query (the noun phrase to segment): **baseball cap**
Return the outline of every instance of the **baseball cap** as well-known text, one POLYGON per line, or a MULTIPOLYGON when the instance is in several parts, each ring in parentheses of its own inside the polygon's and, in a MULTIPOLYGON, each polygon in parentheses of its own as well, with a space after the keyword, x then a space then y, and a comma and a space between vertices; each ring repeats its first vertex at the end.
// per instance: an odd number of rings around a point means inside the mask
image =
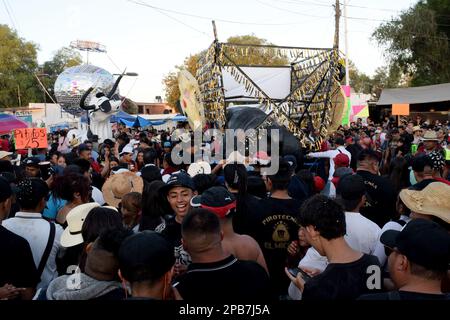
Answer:
POLYGON ((209 163, 204 161, 199 161, 201 162, 191 163, 189 167, 187 173, 192 177, 196 176, 198 174, 210 174, 211 172, 211 167, 209 163))
POLYGON ((88 145, 83 143, 84 144, 80 144, 78 147, 78 152, 86 151, 91 150, 88 145))
POLYGON ((120 153, 119 156, 121 156, 126 153, 133 153, 133 147, 131 145, 128 145, 124 146, 124 147, 120 153))
POLYGON ((216 214, 219 218, 223 218, 229 214, 232 209, 236 208, 236 200, 233 194, 225 188, 221 186, 215 186, 217 187, 212 187, 203 192, 203 194, 196 196, 191 199, 191 206, 195 207, 199 207, 207 209, 216 214))
POLYGON ((0 202, 4 202, 7 199, 12 195, 12 190, 10 184, 5 178, 1 177, 0 178, 0 202))
POLYGON ((35 157, 27 157, 29 158, 25 158, 23 162, 25 166, 32 166, 39 167, 39 163, 41 162, 39 158, 35 157))
POLYGON ((343 199, 350 200, 357 200, 361 198, 366 192, 364 181, 362 177, 358 175, 348 175, 340 179, 336 191, 336 193, 340 195, 343 199))
POLYGON ((183 187, 188 188, 194 191, 195 191, 195 185, 192 179, 187 173, 183 172, 179 172, 171 175, 169 179, 167 181, 165 186, 160 189, 163 194, 167 194, 172 188, 177 187, 183 187))
POLYGON ((381 235, 380 240, 383 245, 391 249, 397 248, 399 252, 407 257, 410 261, 430 270, 443 271, 447 271, 449 267, 450 257, 450 236, 447 231, 436 223, 425 219, 414 219, 405 226, 402 231, 388 230, 381 235))
POLYGON ((321 191, 325 188, 325 181, 319 176, 314 176, 314 188, 316 192, 320 192, 321 191))
POLYGON ((268 152, 262 151, 258 151, 255 155, 253 160, 258 164, 264 166, 269 164, 271 159, 267 153, 268 152))
POLYGON ((345 154, 344 153, 340 153, 336 155, 333 160, 334 160, 335 165, 341 167, 348 167, 350 163, 349 157, 345 154))
POLYGON ((166 141, 165 143, 164 141, 163 147, 166 148, 170 148, 172 146, 170 141, 166 141))
POLYGON ((127 280, 131 282, 136 282, 152 280, 156 280, 160 278, 174 266, 175 260, 173 246, 165 237, 156 232, 147 230, 133 235, 125 239, 120 248, 118 254, 119 266, 122 276, 127 280))

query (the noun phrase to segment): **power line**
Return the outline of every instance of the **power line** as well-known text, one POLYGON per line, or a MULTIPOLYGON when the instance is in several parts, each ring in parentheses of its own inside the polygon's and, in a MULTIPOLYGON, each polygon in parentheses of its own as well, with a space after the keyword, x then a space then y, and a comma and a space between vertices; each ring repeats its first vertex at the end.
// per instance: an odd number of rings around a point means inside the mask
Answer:
POLYGON ((10 3, 9 4, 9 0, 6 0, 6 3, 10 10, 11 14, 16 26, 17 26, 17 30, 20 31, 20 26, 17 19, 16 20, 16 16, 12 7, 10 3))
MULTIPOLYGON (((307 4, 324 7, 334 7, 331 5, 327 5, 320 3, 316 3, 308 1, 278 0, 271 0, 274 1, 295 4, 299 5, 303 4, 307 4)), ((353 5, 347 5, 347 7, 352 7, 364 9, 375 10, 395 12, 399 13, 401 10, 396 10, 381 8, 370 7, 353 5)), ((368 18, 360 17, 353 17, 349 16, 346 18, 353 20, 373 21, 376 22, 390 22, 393 20, 379 19, 368 18)), ((258 2, 277 9, 292 13, 296 13, 296 12, 286 8, 282 8, 273 6, 266 3, 262 3, 260 0, 255 0, 258 2)), ((446 24, 438 24, 436 25, 446 27, 450 27, 450 25, 446 24)), ((436 16, 444 17, 447 15, 442 15, 436 14, 436 16)))
POLYGON ((277 7, 259 0, 254 0, 257 2, 261 4, 281 11, 287 12, 298 15, 312 17, 317 18, 328 19, 331 17, 329 16, 320 16, 312 15, 295 11, 289 9, 277 7))
POLYGON ((17 28, 15 23, 12 17, 7 5, 5 0, 3 0, 3 3, 7 13, 10 19, 14 29, 15 30, 17 31, 17 28))
MULTIPOLYGON (((208 37, 210 37, 210 35, 209 35, 203 31, 196 28, 166 13, 166 11, 169 12, 181 14, 181 13, 166 9, 161 8, 144 3, 131 0, 126 0, 129 2, 139 5, 143 6, 148 7, 155 10, 161 14, 195 31, 208 37)), ((188 14, 183 14, 186 15, 188 14)))
MULTIPOLYGON (((296 0, 271 0, 274 1, 288 3, 300 5, 304 4, 308 4, 314 6, 328 7, 332 7, 333 5, 320 2, 303 1, 299 0, 295 1, 296 0)), ((384 8, 368 7, 364 6, 352 5, 347 5, 347 7, 351 7, 363 9, 375 10, 393 12, 400 12, 400 10, 396 10, 384 8)), ((343 2, 339 4, 343 5, 343 2)))
MULTIPOLYGON (((178 11, 159 7, 152 5, 142 1, 128 0, 126 1, 139 5, 151 8, 160 12, 168 12, 174 14, 200 19, 212 21, 210 20, 226 23, 244 25, 248 25, 271 26, 278 26, 295 25, 302 24, 297 22, 289 23, 269 23, 251 22, 247 22, 232 20, 218 18, 198 15, 185 12, 178 11)), ((310 16, 317 18, 327 18, 329 17, 310 16)), ((304 14, 307 16, 309 15, 304 14)))

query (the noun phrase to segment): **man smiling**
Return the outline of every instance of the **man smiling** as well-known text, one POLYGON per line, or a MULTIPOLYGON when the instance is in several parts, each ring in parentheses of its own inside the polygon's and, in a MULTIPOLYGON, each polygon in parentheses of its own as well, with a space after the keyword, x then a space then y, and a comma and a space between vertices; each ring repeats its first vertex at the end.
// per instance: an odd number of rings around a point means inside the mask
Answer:
POLYGON ((184 272, 191 260, 189 255, 183 248, 181 241, 181 223, 191 208, 190 201, 196 195, 194 182, 191 177, 184 172, 179 172, 171 176, 164 187, 161 190, 166 197, 175 217, 169 219, 166 224, 166 228, 162 234, 173 244, 175 252, 176 264, 175 262, 174 275, 176 276, 184 272))

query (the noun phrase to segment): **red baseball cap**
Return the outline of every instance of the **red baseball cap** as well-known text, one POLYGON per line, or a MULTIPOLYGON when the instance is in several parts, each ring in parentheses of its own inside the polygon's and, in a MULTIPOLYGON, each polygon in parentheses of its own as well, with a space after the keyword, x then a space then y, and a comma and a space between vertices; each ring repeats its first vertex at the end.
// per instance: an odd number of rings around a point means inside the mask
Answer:
POLYGON ((334 160, 335 166, 342 167, 348 167, 350 163, 350 161, 349 157, 345 154, 344 153, 340 153, 332 160, 334 160))
POLYGON ((314 176, 314 187, 316 192, 321 192, 325 187, 325 181, 319 176, 314 176))

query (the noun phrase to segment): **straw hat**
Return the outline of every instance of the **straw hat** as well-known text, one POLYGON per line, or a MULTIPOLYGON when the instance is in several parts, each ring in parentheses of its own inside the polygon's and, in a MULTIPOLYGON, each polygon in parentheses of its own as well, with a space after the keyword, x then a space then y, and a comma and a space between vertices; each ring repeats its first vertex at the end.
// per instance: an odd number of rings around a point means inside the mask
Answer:
POLYGON ((422 138, 422 141, 438 141, 437 135, 435 131, 431 130, 427 130, 422 138))
POLYGON ((6 151, 0 150, 0 160, 7 157, 12 155, 13 154, 12 152, 8 152, 6 151))
POLYGON ((95 202, 80 205, 70 210, 66 217, 66 219, 68 226, 64 231, 61 236, 60 242, 63 247, 72 247, 76 245, 80 244, 84 242, 81 232, 84 221, 89 212, 94 208, 101 206, 95 202))
POLYGON ((400 192, 400 197, 404 204, 412 211, 421 214, 435 216, 450 224, 450 186, 441 182, 433 182, 421 191, 418 191, 405 189, 400 192))
POLYGON ((413 129, 413 133, 418 131, 422 131, 422 128, 419 126, 414 126, 413 129))
POLYGON ((74 139, 72 139, 69 144, 71 148, 77 147, 82 143, 76 138, 74 139))
POLYGON ((104 184, 102 188, 102 192, 106 203, 111 206, 117 207, 121 201, 122 197, 126 194, 133 192, 137 192, 142 193, 143 187, 143 179, 132 172, 122 172, 110 176, 104 184))

